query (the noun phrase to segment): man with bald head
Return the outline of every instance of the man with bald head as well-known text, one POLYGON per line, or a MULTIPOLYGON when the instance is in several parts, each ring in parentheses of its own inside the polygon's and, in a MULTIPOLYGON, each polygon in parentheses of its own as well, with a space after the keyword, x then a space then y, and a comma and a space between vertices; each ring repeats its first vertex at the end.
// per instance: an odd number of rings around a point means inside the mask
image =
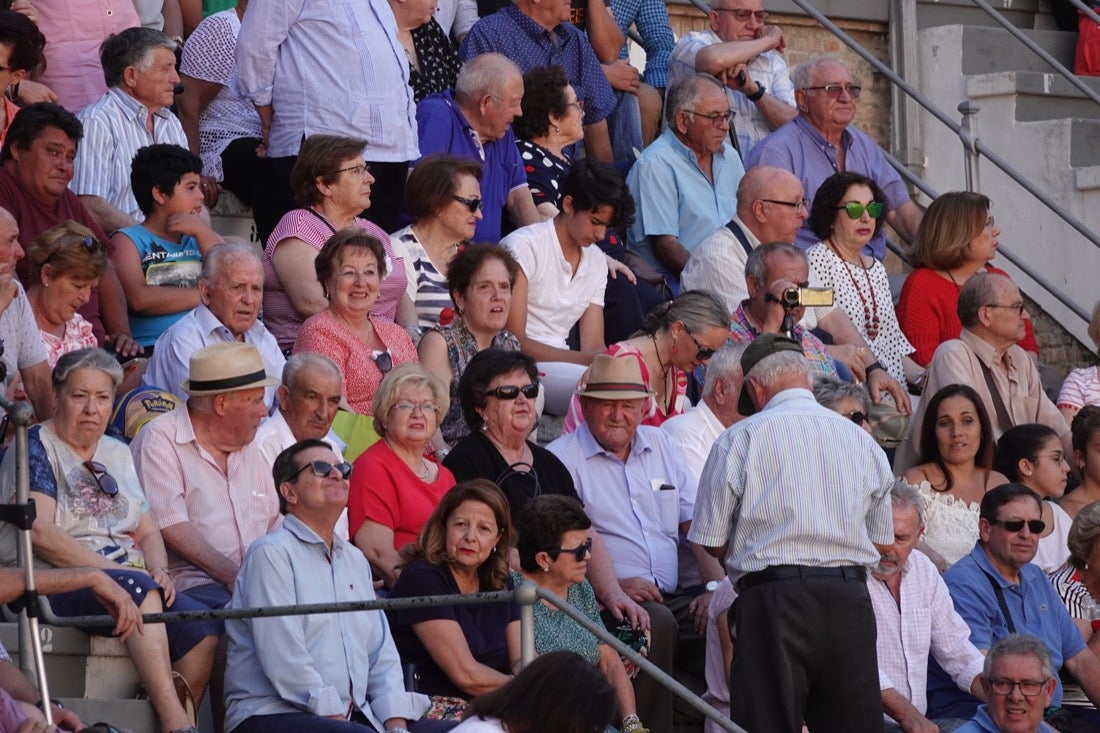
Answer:
MULTIPOLYGON (((971 385, 980 397, 992 423, 995 438, 1013 426, 1028 423, 1039 423, 1049 426, 1061 437, 1067 457, 1073 455, 1069 426, 1055 405, 1044 392, 1034 361, 1015 343, 1024 335, 1024 324, 1027 314, 1022 296, 1017 286, 1007 276, 991 273, 977 273, 961 287, 957 306, 962 328, 959 338, 946 341, 937 348, 929 365, 924 393, 933 395, 944 386, 957 383, 971 385)), ((911 430, 907 445, 912 454, 898 457, 900 469, 910 464, 901 462, 920 453, 919 430, 911 430)), ((926 402, 922 400, 913 418, 915 427, 921 424, 926 402)))
POLYGON ((443 152, 482 163, 481 198, 483 218, 478 221, 473 240, 498 242, 501 237, 501 216, 506 206, 517 228, 542 221, 534 204, 511 126, 513 119, 522 113, 523 80, 520 68, 505 55, 497 53, 485 53, 472 58, 464 64, 457 77, 454 89, 426 97, 418 104, 416 115, 422 156, 443 152))
MULTIPOLYGON (((887 221, 907 242, 914 239, 924 211, 910 199, 905 183, 889 163, 880 147, 869 136, 852 126, 861 89, 844 63, 839 58, 821 55, 812 57, 798 66, 793 77, 798 115, 754 146, 745 159, 746 169, 767 165, 788 169, 799 178, 811 203, 821 183, 836 172, 851 171, 861 173, 875 180, 887 197, 887 221)), ((885 236, 880 233, 872 239, 864 250, 881 260, 885 253, 885 236)), ((802 226, 796 244, 805 249, 819 240, 807 226, 802 226)))

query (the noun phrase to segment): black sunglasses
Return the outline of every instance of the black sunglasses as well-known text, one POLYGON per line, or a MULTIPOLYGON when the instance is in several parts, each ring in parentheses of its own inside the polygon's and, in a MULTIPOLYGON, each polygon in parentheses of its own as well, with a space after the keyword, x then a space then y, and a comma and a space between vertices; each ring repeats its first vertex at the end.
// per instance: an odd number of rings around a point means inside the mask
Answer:
POLYGON ((314 475, 321 478, 326 478, 330 476, 333 469, 338 471, 342 479, 348 479, 352 471, 352 465, 346 462, 342 462, 334 464, 326 461, 316 460, 308 462, 302 466, 290 477, 290 481, 294 480, 307 469, 311 469, 314 475))
POLYGON ((540 385, 532 383, 521 387, 513 385, 502 385, 485 391, 485 396, 493 396, 501 400, 514 400, 521 394, 528 399, 534 399, 538 394, 540 385))
POLYGON ((687 331, 689 337, 693 342, 697 348, 697 353, 695 359, 697 361, 705 361, 710 359, 714 354, 716 350, 711 348, 702 346, 691 332, 687 331))
POLYGON ((452 195, 453 199, 466 207, 470 213, 475 213, 482 208, 482 198, 467 198, 456 195, 452 195))
POLYGON ((1030 532, 1037 535, 1041 534, 1045 530, 1046 524, 1042 519, 1030 520, 1017 519, 1011 520, 989 519, 990 524, 1002 526, 1007 532, 1020 532, 1026 524, 1030 532))
POLYGON ((108 473, 107 468, 101 463, 94 461, 85 461, 82 465, 91 473, 99 488, 105 494, 114 498, 119 492, 119 486, 116 479, 108 473))
POLYGON ((593 538, 589 537, 580 545, 574 548, 551 548, 546 550, 552 559, 556 560, 559 554, 571 554, 577 562, 582 562, 591 551, 593 538))
POLYGON ((384 375, 388 374, 393 369, 393 360, 391 355, 388 350, 373 354, 372 358, 380 372, 384 375))
POLYGON ((861 426, 868 421, 867 413, 857 410, 845 415, 847 417, 854 423, 861 426))

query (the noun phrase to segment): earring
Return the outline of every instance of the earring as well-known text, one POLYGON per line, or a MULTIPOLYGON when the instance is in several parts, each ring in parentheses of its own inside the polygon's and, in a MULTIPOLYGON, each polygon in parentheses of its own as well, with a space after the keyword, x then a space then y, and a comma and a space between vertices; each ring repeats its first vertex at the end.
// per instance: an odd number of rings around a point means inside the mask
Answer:
POLYGON ((540 564, 541 571, 544 572, 548 572, 549 570, 550 569, 546 566, 541 566, 540 564))
POLYGON ((555 124, 554 129, 555 133, 560 133, 561 131, 561 130, 560 126, 556 125, 555 124))

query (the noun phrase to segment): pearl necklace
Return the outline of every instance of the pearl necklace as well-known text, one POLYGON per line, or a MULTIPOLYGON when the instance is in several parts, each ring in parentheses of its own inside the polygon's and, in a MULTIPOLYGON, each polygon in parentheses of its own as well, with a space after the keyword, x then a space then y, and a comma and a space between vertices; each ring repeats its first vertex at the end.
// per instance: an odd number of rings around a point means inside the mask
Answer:
POLYGON ((870 296, 870 305, 867 301, 851 268, 853 264, 843 257, 832 240, 827 240, 828 246, 843 263, 855 291, 861 302, 864 312, 865 335, 868 341, 874 341, 880 333, 880 320, 876 296, 869 272, 870 268, 863 265, 862 256, 860 256, 859 268, 863 270, 870 296))

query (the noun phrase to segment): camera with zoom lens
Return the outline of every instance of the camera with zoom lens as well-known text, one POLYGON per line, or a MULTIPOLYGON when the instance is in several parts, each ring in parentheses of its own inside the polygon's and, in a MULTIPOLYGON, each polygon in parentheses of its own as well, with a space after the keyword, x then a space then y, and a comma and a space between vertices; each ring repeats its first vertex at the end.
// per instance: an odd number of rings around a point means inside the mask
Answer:
POLYGON ((788 308, 803 307, 809 307, 832 306, 834 301, 834 292, 832 288, 795 287, 786 289, 781 295, 780 300, 783 305, 788 308))

